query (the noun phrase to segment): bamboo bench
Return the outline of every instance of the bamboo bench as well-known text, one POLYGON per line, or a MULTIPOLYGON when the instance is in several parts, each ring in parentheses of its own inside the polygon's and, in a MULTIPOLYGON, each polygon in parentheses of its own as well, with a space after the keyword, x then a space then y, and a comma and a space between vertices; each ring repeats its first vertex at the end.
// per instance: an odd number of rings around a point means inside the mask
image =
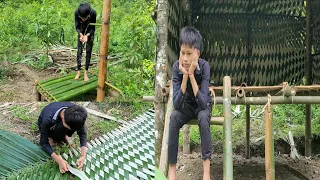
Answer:
POLYGON ((37 97, 37 101, 41 101, 43 97, 45 100, 49 102, 58 101, 66 101, 71 99, 82 94, 84 94, 92 90, 96 89, 98 85, 97 80, 98 82, 98 76, 93 73, 88 73, 89 78, 89 82, 85 82, 81 79, 77 80, 74 79, 76 73, 72 73, 57 77, 56 77, 41 81, 36 80, 35 82, 35 86, 37 93, 36 92, 37 97))
MULTIPOLYGON (((185 154, 189 154, 191 153, 190 148, 190 125, 198 125, 197 119, 194 119, 189 122, 189 123, 184 125, 183 128, 184 133, 183 148, 183 153, 185 154)), ((210 121, 210 125, 224 125, 224 117, 211 117, 210 121)))

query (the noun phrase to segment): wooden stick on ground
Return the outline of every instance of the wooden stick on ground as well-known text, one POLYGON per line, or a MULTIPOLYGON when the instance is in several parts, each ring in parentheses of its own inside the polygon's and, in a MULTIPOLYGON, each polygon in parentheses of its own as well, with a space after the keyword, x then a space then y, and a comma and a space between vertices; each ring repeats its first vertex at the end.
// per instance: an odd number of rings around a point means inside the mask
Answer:
POLYGON ((100 112, 98 111, 93 110, 88 108, 86 108, 87 112, 90 114, 92 114, 96 116, 101 117, 105 119, 107 119, 117 122, 124 124, 128 123, 127 122, 123 120, 119 119, 116 118, 100 112))

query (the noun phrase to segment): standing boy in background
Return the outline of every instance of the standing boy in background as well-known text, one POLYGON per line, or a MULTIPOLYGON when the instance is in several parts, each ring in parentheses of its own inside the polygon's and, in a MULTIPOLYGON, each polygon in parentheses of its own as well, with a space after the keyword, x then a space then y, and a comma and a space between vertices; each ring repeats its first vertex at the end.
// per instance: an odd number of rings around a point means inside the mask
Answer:
POLYGON ((96 11, 92 9, 90 5, 87 3, 83 3, 85 4, 80 4, 80 5, 75 12, 75 24, 76 30, 78 33, 77 57, 77 74, 74 79, 79 79, 81 75, 81 62, 83 49, 85 42, 86 44, 86 59, 84 77, 84 82, 89 81, 88 74, 88 70, 90 63, 91 57, 94 38, 95 26, 93 25, 88 25, 91 23, 96 23, 96 11))

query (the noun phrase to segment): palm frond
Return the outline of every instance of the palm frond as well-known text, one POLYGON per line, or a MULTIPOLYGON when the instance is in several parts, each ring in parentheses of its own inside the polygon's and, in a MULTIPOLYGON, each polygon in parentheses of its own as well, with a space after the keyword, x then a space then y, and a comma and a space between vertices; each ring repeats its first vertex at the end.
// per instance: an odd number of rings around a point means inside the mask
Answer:
POLYGON ((16 134, 12 133, 8 131, 0 130, 0 163, 1 161, 0 168, 0 179, 10 176, 12 173, 16 172, 21 169, 28 167, 40 162, 44 162, 48 160, 49 156, 38 146, 34 144, 28 140, 16 134))

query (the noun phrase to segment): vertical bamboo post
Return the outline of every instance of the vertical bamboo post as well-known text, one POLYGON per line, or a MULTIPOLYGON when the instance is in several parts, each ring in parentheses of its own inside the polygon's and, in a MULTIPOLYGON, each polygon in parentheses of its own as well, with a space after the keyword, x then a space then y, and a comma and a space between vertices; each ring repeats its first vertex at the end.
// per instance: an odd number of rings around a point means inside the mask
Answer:
MULTIPOLYGON (((307 85, 311 85, 313 83, 311 82, 312 76, 312 66, 311 68, 312 58, 311 54, 312 52, 312 31, 311 10, 311 0, 307 0, 306 3, 306 80, 307 85)), ((311 127, 311 104, 306 104, 305 123, 305 156, 309 157, 310 155, 311 157, 311 144, 312 140, 311 127)))
POLYGON ((183 128, 184 133, 183 148, 183 153, 186 154, 190 154, 190 126, 189 124, 185 124, 183 128))
POLYGON ((167 105, 165 117, 164 132, 163 131, 162 144, 161 153, 159 163, 159 169, 166 177, 168 174, 168 149, 169 131, 170 117, 173 111, 174 110, 172 96, 173 98, 173 89, 171 84, 170 86, 170 90, 167 105))
POLYGON ((107 62, 108 52, 109 32, 110 25, 111 5, 111 0, 105 0, 103 1, 102 20, 101 38, 100 49, 100 57, 99 66, 98 79, 97 98, 97 102, 103 102, 105 97, 105 84, 107 72, 107 62))
POLYGON ((246 159, 250 159, 250 105, 246 105, 246 144, 245 155, 246 159))
MULTIPOLYGON (((274 143, 273 136, 272 117, 272 111, 270 101, 268 101, 265 111, 265 164, 266 176, 266 180, 273 180, 275 179, 275 175, 274 154, 274 143)), ((271 101, 271 97, 269 94, 268 96, 270 99, 271 101)))
POLYGON ((232 121, 231 110, 231 79, 229 76, 225 76, 223 82, 223 102, 224 122, 224 152, 223 173, 223 179, 226 180, 233 180, 233 162, 232 141, 232 124, 231 119, 232 121))
MULTIPOLYGON (((159 165, 161 150, 163 133, 164 129, 165 109, 165 104, 164 104, 161 90, 165 85, 167 81, 167 72, 168 52, 168 0, 158 0, 157 19, 157 45, 156 58, 157 62, 155 68, 156 73, 155 78, 155 103, 154 101, 155 107, 155 138, 156 136, 155 145, 155 166, 159 165)), ((172 101, 171 99, 167 101, 172 101)))
MULTIPOLYGON (((248 18, 247 25, 247 48, 248 46, 247 53, 248 60, 247 71, 247 85, 251 86, 253 81, 251 76, 252 68, 252 61, 253 63, 252 56, 252 42, 253 36, 252 17, 249 16, 248 18)), ((246 105, 246 142, 245 157, 248 159, 250 159, 250 105, 246 105)), ((249 2, 247 11, 250 12, 252 11, 252 4, 251 0, 247 1, 249 2)))

